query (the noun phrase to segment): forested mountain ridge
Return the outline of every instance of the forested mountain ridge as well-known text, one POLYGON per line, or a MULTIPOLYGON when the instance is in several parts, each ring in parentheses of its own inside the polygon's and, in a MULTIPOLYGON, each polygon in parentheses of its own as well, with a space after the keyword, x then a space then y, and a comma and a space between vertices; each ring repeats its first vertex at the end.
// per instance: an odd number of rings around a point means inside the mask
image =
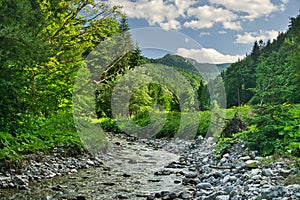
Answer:
POLYGON ((215 77, 212 74, 224 72, 231 64, 231 63, 216 64, 206 63, 199 63, 195 60, 190 58, 185 58, 181 56, 177 55, 166 54, 164 57, 155 59, 150 59, 150 62, 154 63, 158 63, 170 66, 174 66, 184 70, 188 72, 191 72, 197 74, 207 75, 207 77, 215 77))
POLYGON ((266 43, 261 40, 255 42, 251 53, 243 59, 231 65, 226 71, 224 76, 227 96, 228 107, 241 105, 248 103, 259 104, 265 103, 278 102, 282 103, 286 102, 291 103, 299 103, 300 99, 299 90, 300 89, 299 84, 300 81, 299 76, 299 60, 300 56, 299 51, 300 25, 300 18, 299 16, 290 19, 290 25, 287 31, 283 33, 279 33, 277 39, 272 41, 268 40, 266 43))

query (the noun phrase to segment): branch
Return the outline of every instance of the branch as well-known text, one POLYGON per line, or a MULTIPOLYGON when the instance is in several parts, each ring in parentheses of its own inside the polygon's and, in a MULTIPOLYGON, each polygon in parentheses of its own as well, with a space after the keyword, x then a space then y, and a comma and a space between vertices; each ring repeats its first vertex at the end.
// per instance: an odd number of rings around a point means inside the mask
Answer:
POLYGON ((68 17, 65 21, 61 27, 62 28, 60 28, 55 32, 53 36, 50 37, 50 41, 52 41, 65 27, 70 20, 75 18, 78 14, 87 4, 86 2, 78 6, 75 12, 71 13, 68 15, 66 16, 68 17), (71 16, 69 17, 67 16, 71 16))

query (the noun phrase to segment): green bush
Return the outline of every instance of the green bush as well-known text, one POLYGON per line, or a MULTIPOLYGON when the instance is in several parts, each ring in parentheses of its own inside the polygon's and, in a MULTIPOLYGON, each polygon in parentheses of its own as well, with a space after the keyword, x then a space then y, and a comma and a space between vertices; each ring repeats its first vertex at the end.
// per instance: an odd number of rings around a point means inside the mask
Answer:
POLYGON ((107 132, 120 133, 122 132, 120 128, 118 126, 115 120, 110 118, 100 118, 99 121, 100 126, 104 129, 103 130, 107 132))
POLYGON ((80 139, 77 132, 76 128, 74 127, 74 123, 72 113, 62 111, 46 119, 37 126, 31 131, 28 130, 18 133, 14 136, 9 133, 0 132, 0 159, 5 162, 16 161, 21 159, 22 155, 40 152, 49 152, 55 147, 63 149, 66 154, 74 155, 79 154, 84 150, 83 144, 80 139))
POLYGON ((254 149, 260 151, 264 155, 270 155, 274 153, 290 155, 300 157, 300 122, 299 105, 292 106, 288 104, 284 104, 282 105, 270 105, 262 106, 256 109, 255 115, 250 121, 252 125, 248 131, 246 131, 247 135, 247 141, 250 149, 254 149))

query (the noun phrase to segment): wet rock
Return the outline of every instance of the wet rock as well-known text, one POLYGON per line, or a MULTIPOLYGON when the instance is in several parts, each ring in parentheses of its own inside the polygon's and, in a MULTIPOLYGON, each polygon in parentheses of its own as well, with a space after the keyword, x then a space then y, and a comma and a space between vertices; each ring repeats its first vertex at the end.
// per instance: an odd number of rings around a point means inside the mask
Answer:
POLYGON ((126 196, 122 195, 118 195, 117 198, 118 199, 130 199, 126 196))
POLYGON ((86 200, 86 197, 82 195, 78 195, 76 198, 76 200, 86 200))
POLYGON ((189 173, 184 176, 187 178, 191 178, 192 179, 197 177, 197 174, 193 173, 189 173))
POLYGON ((86 163, 91 166, 94 166, 95 164, 95 162, 91 160, 87 160, 86 163))
POLYGON ((14 186, 15 185, 19 185, 17 186, 24 185, 28 185, 28 180, 25 179, 21 176, 16 175, 13 179, 14 186))
POLYGON ((185 185, 189 184, 194 185, 196 185, 201 182, 200 181, 199 179, 195 179, 183 178, 182 180, 182 184, 185 185))
POLYGON ((146 197, 148 198, 145 199, 150 200, 155 200, 156 197, 152 194, 146 197))
POLYGON ((125 173, 121 176, 126 177, 131 177, 131 175, 126 173, 125 173))
POLYGON ((273 174, 272 170, 268 169, 262 169, 262 175, 267 176, 268 176, 268 177, 273 175, 273 174))
POLYGON ((190 199, 194 197, 192 195, 185 192, 181 192, 178 197, 182 199, 190 199))
POLYGON ((17 189, 24 190, 29 190, 29 188, 25 185, 17 185, 17 189))
POLYGON ((196 189, 198 190, 205 189, 203 190, 208 190, 212 189, 212 185, 209 183, 200 183, 196 185, 196 189))
POLYGON ((218 195, 220 196, 216 196, 215 200, 229 200, 230 198, 230 196, 228 195, 218 195))
POLYGON ((243 156, 245 157, 240 157, 239 160, 244 161, 251 160, 251 157, 249 156, 243 156))
POLYGON ((137 160, 130 159, 128 162, 128 164, 137 164, 138 163, 137 160))
POLYGON ((271 199, 277 197, 284 197, 284 196, 287 192, 287 191, 284 187, 280 186, 274 186, 269 188, 263 189, 262 190, 262 197, 267 199, 271 199))

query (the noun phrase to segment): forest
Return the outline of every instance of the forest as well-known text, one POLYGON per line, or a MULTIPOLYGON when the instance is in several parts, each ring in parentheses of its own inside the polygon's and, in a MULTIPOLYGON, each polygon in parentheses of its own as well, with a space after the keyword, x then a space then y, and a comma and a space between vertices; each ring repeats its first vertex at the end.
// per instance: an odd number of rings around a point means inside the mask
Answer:
MULTIPOLYGON (((78 134, 74 121, 72 100, 75 81, 78 76, 78 71, 94 48, 113 37, 122 36, 122 40, 129 51, 125 52, 110 65, 95 81, 95 105, 96 121, 106 132, 121 133, 121 129, 116 122, 123 119, 114 118, 111 106, 111 97, 120 79, 130 72, 134 73, 135 67, 143 65, 143 73, 147 74, 153 65, 167 65, 179 72, 194 88, 190 91, 176 91, 180 97, 186 92, 197 95, 188 97, 187 107, 191 108, 198 102, 198 119, 194 117, 180 107, 179 98, 167 87, 152 83, 141 86, 130 98, 129 116, 138 126, 145 126, 151 123, 150 111, 156 103, 162 105, 166 119, 164 126, 153 137, 173 137, 179 128, 183 117, 190 121, 182 130, 189 131, 190 127, 198 124, 195 137, 206 135, 211 119, 211 107, 213 103, 208 95, 208 84, 194 68, 192 62, 175 55, 168 55, 159 59, 151 59, 144 57, 138 45, 134 45, 128 33, 130 29, 126 16, 120 10, 120 6, 110 6, 104 3, 97 4, 92 0, 83 1, 79 0, 48 0, 42 1, 28 0, 22 1, 0 0, 0 94, 0 163, 18 162, 25 155, 41 152, 50 153, 54 148, 63 149, 72 157, 87 151, 78 134)), ((300 15, 289 19, 290 24, 286 32, 279 33, 276 40, 265 42, 261 40, 254 43, 252 51, 242 59, 235 63, 216 66, 221 70, 219 77, 224 81, 227 100, 226 122, 237 116, 247 125, 246 129, 231 133, 225 137, 223 133, 213 133, 219 141, 218 152, 224 155, 230 145, 240 140, 246 141, 250 149, 258 150, 263 156, 275 154, 300 159, 300 15)), ((102 67, 93 65, 88 68, 89 71, 97 71, 102 67)), ((99 57, 107 62, 111 58, 99 57)), ((126 88, 121 87, 120 92, 126 92, 126 88)), ((143 80, 137 78, 134 82, 139 83, 143 80)), ((173 80, 167 80, 172 84, 178 84, 173 80)))

